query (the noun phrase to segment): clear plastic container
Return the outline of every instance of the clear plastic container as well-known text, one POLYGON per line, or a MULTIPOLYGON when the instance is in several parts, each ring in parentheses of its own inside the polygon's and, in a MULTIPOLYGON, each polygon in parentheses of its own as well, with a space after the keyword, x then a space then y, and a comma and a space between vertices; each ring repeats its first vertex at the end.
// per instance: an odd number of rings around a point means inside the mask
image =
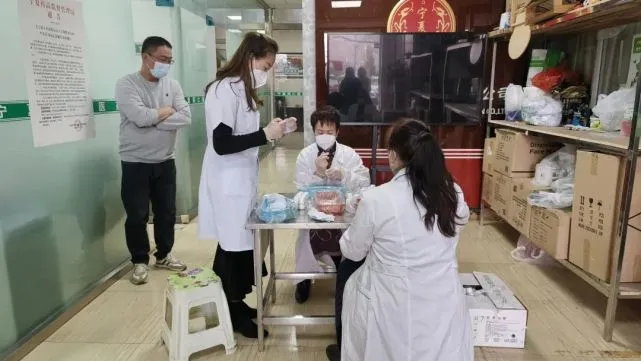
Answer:
POLYGON ((345 198, 343 192, 337 191, 328 190, 326 191, 319 191, 314 193, 313 199, 313 203, 314 207, 319 211, 327 214, 338 215, 342 215, 345 210, 345 198))

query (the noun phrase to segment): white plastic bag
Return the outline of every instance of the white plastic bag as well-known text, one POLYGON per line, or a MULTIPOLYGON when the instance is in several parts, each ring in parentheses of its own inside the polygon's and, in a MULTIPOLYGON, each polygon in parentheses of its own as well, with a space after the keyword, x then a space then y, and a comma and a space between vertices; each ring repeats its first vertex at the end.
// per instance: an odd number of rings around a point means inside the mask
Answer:
POLYGON ((522 117, 521 112, 524 95, 522 86, 513 84, 509 84, 506 90, 505 97, 505 107, 506 119, 510 121, 521 120, 522 117))
POLYGON ((556 192, 542 191, 533 191, 528 197, 528 203, 533 206, 551 209, 562 209, 567 208, 572 206, 573 196, 573 192, 571 191, 556 192))
POLYGON ((554 181, 559 179, 573 176, 576 162, 576 146, 572 145, 565 145, 564 147, 553 153, 547 156, 535 166, 535 175, 532 183, 538 186, 545 187, 550 187, 554 181))
POLYGON ((635 88, 622 88, 607 95, 607 96, 600 94, 596 105, 592 110, 595 115, 600 119, 601 128, 606 131, 615 131, 620 129, 622 121, 624 120, 626 107, 627 108, 634 105, 635 95, 635 88))
POLYGON ((529 124, 540 126, 546 126, 555 127, 560 125, 562 120, 562 113, 563 107, 560 101, 547 94, 542 90, 536 87, 526 87, 524 90, 524 97, 522 105, 522 115, 525 122, 529 124))
POLYGON ((518 261, 533 264, 544 266, 556 266, 557 262, 544 251, 527 239, 525 236, 521 235, 517 242, 517 246, 511 253, 512 258, 518 261))

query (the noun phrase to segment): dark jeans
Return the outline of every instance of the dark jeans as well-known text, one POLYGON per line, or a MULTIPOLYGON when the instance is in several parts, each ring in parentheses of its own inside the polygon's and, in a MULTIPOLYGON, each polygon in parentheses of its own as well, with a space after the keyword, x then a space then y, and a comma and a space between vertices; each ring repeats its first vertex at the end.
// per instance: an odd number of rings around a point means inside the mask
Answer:
POLYGON ((143 263, 148 265, 150 249, 147 227, 149 216, 149 205, 151 201, 154 218, 154 234, 156 246, 155 258, 163 259, 171 252, 174 242, 174 229, 176 218, 176 171, 174 159, 156 164, 122 162, 122 174, 121 195, 127 218, 125 225, 126 242, 134 264, 143 263))
POLYGON ((342 320, 341 320, 343 301, 343 296, 345 285, 352 274, 362 266, 365 260, 356 262, 345 258, 341 261, 337 270, 336 278, 335 319, 337 342, 340 348, 342 340, 342 320))

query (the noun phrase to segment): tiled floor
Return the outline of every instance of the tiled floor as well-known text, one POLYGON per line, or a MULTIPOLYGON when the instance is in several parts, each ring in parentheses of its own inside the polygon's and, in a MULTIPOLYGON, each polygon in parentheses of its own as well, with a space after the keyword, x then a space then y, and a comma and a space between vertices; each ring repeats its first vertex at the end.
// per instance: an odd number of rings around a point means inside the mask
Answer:
MULTIPOLYGON (((624 301, 621 305, 613 343, 605 343, 601 337, 605 299, 568 271, 556 266, 541 267, 515 262, 509 257, 517 235, 507 227, 497 226, 481 227, 476 221, 465 227, 461 240, 459 259, 462 272, 481 271, 496 273, 505 280, 529 310, 527 345, 525 350, 477 349, 477 361, 552 361, 641 360, 641 335, 641 301, 624 301)), ((26 357, 26 361, 160 361, 167 360, 167 354, 159 339, 163 298, 162 292, 168 272, 154 271, 148 285, 135 287, 126 278, 119 281, 26 357)), ((253 341, 241 338, 236 353, 228 357, 219 349, 194 355, 190 360, 228 360, 232 361, 261 360, 278 360, 325 361, 324 347, 335 340, 332 326, 299 328, 289 327, 272 327, 265 353, 258 352, 253 341)), ((261 176, 261 192, 292 191, 292 168, 298 151, 281 148, 271 153, 262 163, 261 176)), ((286 282, 279 284, 276 311, 282 313, 310 310, 332 312, 333 294, 331 281, 324 281, 314 285, 312 299, 303 307, 293 301, 293 286, 286 282)), ((192 224, 178 231, 175 253, 192 266, 210 265, 215 244, 196 240, 196 225, 192 224)), ((294 237, 293 232, 279 232, 277 236, 276 260, 279 269, 293 269, 294 237)))

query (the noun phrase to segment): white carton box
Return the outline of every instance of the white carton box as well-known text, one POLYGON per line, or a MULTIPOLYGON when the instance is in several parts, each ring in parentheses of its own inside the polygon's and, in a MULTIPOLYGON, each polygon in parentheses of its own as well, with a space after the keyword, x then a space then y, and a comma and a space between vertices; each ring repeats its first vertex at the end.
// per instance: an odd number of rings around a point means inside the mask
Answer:
POLYGON ((527 310, 518 300, 503 281, 494 274, 475 272, 471 274, 460 274, 461 281, 466 288, 467 302, 472 324, 474 342, 474 346, 487 347, 516 348, 524 348, 527 320, 527 310))

